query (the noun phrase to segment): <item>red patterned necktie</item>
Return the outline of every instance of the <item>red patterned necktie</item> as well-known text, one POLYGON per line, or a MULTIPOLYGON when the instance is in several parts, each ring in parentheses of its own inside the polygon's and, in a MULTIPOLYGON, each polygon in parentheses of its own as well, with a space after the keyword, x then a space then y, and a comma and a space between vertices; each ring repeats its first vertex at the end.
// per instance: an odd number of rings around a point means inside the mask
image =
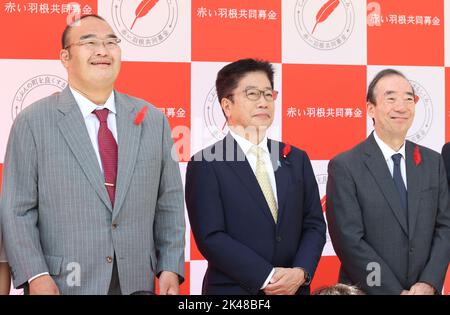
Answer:
POLYGON ((100 122, 100 125, 98 133, 98 139, 99 151, 102 163, 104 173, 105 181, 105 185, 113 207, 114 206, 115 190, 116 184, 118 153, 118 149, 117 144, 112 133, 108 127, 107 123, 107 119, 109 111, 108 109, 103 109, 99 110, 95 110, 93 113, 96 115, 100 122))

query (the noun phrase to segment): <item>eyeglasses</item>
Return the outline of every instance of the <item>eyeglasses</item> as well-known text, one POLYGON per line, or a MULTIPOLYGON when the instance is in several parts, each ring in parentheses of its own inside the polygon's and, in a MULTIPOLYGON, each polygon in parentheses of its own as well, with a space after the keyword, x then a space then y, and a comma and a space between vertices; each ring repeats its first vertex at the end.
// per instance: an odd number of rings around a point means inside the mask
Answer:
POLYGON ((117 49, 120 46, 118 45, 121 41, 121 39, 117 38, 109 38, 104 40, 98 39, 90 39, 80 40, 79 42, 73 43, 65 47, 66 50, 75 45, 78 46, 83 47, 89 50, 95 50, 99 48, 103 45, 106 49, 111 50, 117 49))
POLYGON ((263 95, 266 101, 271 102, 276 100, 277 99, 278 91, 274 90, 266 89, 268 90, 260 90, 256 88, 250 88, 243 91, 248 99, 252 101, 258 101, 261 97, 261 95, 263 95))
POLYGON ((407 106, 415 104, 415 97, 408 97, 405 99, 403 99, 396 97, 389 96, 384 98, 384 102, 388 104, 393 105, 397 103, 400 103, 407 106))

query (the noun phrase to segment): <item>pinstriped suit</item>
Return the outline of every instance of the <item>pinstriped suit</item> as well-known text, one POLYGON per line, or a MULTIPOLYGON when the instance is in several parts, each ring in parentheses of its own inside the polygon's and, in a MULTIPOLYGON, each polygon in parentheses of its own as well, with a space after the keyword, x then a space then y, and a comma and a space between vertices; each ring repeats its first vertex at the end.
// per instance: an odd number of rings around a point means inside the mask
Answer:
POLYGON ((170 153, 173 144, 167 120, 161 112, 150 106, 143 124, 136 126, 133 121, 140 108, 150 104, 115 91, 117 114, 118 148, 118 171, 115 204, 113 209, 104 185, 104 180, 81 113, 70 91, 67 87, 62 93, 45 98, 26 108, 15 120, 8 143, 3 180, 3 193, 0 205, 3 215, 3 229, 14 285, 18 287, 23 286, 31 276, 48 271, 55 281, 62 294, 106 294, 110 283, 113 264, 107 258, 116 255, 118 271, 122 293, 127 294, 137 291, 154 291, 153 277, 162 271, 174 271, 184 278, 184 236, 185 228, 182 184, 177 162, 172 159, 170 153), (79 264, 81 273, 80 286, 69 286, 67 280, 73 279, 73 262, 79 264))

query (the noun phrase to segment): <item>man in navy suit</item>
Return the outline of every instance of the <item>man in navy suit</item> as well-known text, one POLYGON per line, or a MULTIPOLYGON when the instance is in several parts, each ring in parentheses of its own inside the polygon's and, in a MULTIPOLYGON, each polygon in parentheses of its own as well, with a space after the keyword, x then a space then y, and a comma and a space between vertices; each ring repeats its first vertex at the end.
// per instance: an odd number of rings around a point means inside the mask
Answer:
POLYGON ((326 226, 322 212, 318 188, 310 161, 306 153, 299 149, 267 138, 266 132, 274 120, 274 104, 277 94, 274 90, 272 65, 266 62, 252 59, 244 59, 229 64, 219 71, 216 82, 217 94, 230 131, 224 139, 194 155, 188 165, 186 177, 186 202, 192 230, 199 250, 209 262, 203 283, 203 294, 286 294, 310 294, 309 286, 320 258, 325 242, 326 226))

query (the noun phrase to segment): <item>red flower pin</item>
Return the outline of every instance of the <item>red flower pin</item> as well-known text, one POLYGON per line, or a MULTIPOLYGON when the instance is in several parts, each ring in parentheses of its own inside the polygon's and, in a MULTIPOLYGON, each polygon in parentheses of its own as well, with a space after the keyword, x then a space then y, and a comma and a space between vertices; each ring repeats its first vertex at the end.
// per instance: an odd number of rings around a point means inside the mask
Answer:
POLYGON ((145 118, 146 114, 148 110, 148 107, 146 106, 144 106, 137 114, 135 118, 134 123, 136 125, 140 125, 143 121, 145 118))
POLYGON ((416 166, 418 166, 421 162, 421 155, 418 145, 416 145, 414 149, 413 156, 414 161, 416 166))
POLYGON ((287 157, 291 151, 291 145, 288 143, 286 143, 283 149, 283 157, 286 158, 287 158, 287 157))

